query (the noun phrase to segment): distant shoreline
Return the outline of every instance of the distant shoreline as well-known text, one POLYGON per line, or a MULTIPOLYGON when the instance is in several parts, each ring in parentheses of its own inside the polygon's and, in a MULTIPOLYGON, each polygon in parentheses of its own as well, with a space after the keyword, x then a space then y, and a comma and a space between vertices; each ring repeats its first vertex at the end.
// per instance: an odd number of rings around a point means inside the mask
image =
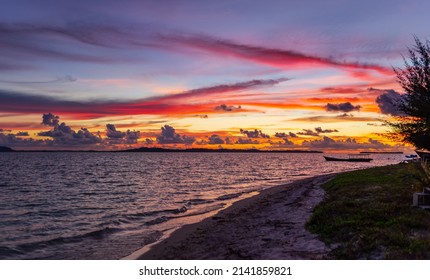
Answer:
POLYGON ((403 154, 403 152, 401 151, 385 152, 383 151, 379 152, 367 151, 363 151, 359 153, 362 154, 403 154))
POLYGON ((125 153, 129 152, 150 153, 155 153, 159 152, 166 153, 324 153, 323 151, 311 150, 269 150, 247 149, 205 149, 201 148, 179 149, 155 148, 149 148, 145 147, 133 149, 119 150, 110 151, 104 150, 40 150, 16 150, 6 147, 0 147, 0 152, 50 152, 80 152, 103 153, 125 153))

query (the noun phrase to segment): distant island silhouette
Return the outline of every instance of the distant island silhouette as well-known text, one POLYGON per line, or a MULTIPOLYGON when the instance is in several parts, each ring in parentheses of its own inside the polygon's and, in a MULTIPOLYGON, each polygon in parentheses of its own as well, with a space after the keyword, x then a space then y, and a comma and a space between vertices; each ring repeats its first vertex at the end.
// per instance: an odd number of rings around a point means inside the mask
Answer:
POLYGON ((155 152, 176 153, 323 153, 323 151, 309 150, 270 150, 248 149, 209 149, 201 148, 179 149, 160 148, 154 147, 145 147, 130 149, 110 151, 104 150, 99 151, 95 150, 14 150, 8 147, 0 146, 0 152, 102 152, 138 152, 151 153, 155 152))
POLYGON ((383 151, 377 152, 379 151, 374 152, 376 151, 363 151, 359 153, 364 154, 403 154, 403 152, 401 151, 386 151, 388 152, 383 151))
POLYGON ((209 149, 201 148, 179 149, 153 148, 144 147, 140 147, 142 148, 131 149, 119 151, 117 152, 183 152, 194 153, 198 152, 213 153, 323 153, 322 151, 304 150, 270 150, 248 149, 209 149))
POLYGON ((13 152, 14 150, 8 147, 2 146, 0 146, 0 152, 13 152))

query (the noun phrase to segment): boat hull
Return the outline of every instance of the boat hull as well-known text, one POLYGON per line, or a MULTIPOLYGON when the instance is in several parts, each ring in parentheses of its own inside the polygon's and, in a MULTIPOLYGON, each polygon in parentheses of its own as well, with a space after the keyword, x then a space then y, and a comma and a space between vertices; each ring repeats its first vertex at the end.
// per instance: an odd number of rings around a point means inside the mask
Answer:
POLYGON ((430 158, 430 152, 427 152, 416 150, 415 151, 418 155, 420 158, 429 160, 430 158))
POLYGON ((327 160, 325 161, 339 161, 356 162, 369 162, 373 160, 372 158, 337 158, 325 156, 323 157, 327 160))

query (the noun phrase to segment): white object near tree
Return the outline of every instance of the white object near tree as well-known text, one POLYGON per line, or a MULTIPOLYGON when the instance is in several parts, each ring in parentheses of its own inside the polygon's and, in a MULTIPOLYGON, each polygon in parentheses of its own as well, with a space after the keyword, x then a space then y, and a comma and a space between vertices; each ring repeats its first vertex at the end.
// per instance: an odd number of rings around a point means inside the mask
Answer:
POLYGON ((413 196, 413 206, 417 207, 426 208, 430 208, 430 193, 420 192, 422 193, 414 193, 413 196))

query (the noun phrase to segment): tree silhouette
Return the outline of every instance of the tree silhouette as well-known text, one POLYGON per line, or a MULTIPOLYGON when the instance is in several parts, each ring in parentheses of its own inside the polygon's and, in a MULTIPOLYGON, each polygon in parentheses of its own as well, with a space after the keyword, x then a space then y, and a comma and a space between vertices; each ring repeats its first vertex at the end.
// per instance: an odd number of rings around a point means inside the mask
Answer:
POLYGON ((402 97, 402 101, 398 105, 404 116, 397 117, 396 121, 388 122, 389 126, 393 129, 397 138, 402 141, 413 145, 418 148, 430 150, 430 44, 428 40, 424 43, 414 36, 415 44, 413 47, 408 49, 408 59, 404 58, 404 68, 394 68, 398 81, 405 93, 402 97))

